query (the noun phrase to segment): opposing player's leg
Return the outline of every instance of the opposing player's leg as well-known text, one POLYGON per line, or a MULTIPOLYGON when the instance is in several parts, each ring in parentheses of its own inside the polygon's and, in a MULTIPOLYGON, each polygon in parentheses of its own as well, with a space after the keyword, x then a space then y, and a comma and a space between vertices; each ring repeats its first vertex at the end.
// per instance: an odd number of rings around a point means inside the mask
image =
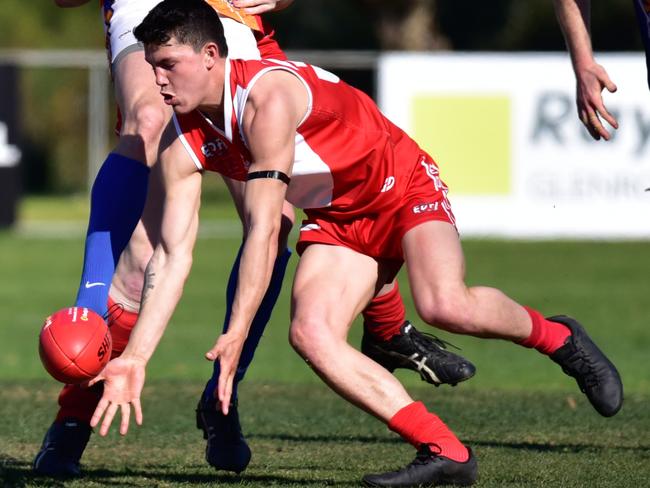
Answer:
POLYGON ((385 286, 363 311, 364 331, 361 346, 361 351, 391 372, 398 368, 410 369, 419 373, 422 380, 437 386, 441 384, 449 384, 453 386, 472 377, 476 370, 472 363, 460 355, 447 350, 447 343, 433 335, 423 333, 417 330, 412 323, 405 319, 405 310, 398 283, 395 279, 393 282, 385 286))
POLYGON ((113 66, 115 89, 116 96, 123 118, 119 141, 117 145, 104 162, 93 185, 89 223, 86 239, 83 269, 77 297, 76 305, 89 307, 101 315, 105 314, 110 282, 121 254, 127 244, 142 213, 146 199, 150 167, 155 163, 161 134, 171 114, 169 107, 165 105, 156 88, 154 77, 150 67, 146 62, 142 50, 134 50, 119 57, 113 66))
MULTIPOLYGON (((147 196, 147 201, 142 217, 120 259, 113 278, 107 305, 109 329, 112 335, 113 347, 112 357, 118 357, 126 346, 132 329, 137 321, 145 267, 148 262, 159 234, 162 196, 162 188, 156 165, 151 174, 151 182, 147 196)), ((34 470, 40 474, 52 476, 75 476, 80 474, 80 460, 91 434, 89 422, 102 394, 102 384, 89 389, 74 385, 65 385, 59 396, 59 410, 53 423, 47 431, 41 448, 34 461, 34 470)), ((186 155, 182 152, 179 157, 186 155)))
MULTIPOLYGON (((343 247, 331 245, 312 244, 306 248, 299 263, 293 287, 293 305, 290 338, 292 346, 330 387, 345 399, 384 422, 404 439, 414 445, 421 453, 427 453, 420 463, 413 463, 408 470, 392 476, 388 483, 408 481, 413 486, 445 482, 470 484, 475 480, 477 468, 475 458, 443 422, 420 402, 415 402, 395 377, 378 364, 348 344, 347 335, 355 316, 361 312, 378 290, 378 283, 384 282, 389 274, 374 259, 343 247)), ((368 476, 366 481, 377 486, 392 486, 385 483, 385 475, 368 476)))
MULTIPOLYGON (((204 437, 207 441, 205 454, 207 462, 216 469, 237 472, 243 471, 250 461, 251 453, 242 432, 238 414, 238 384, 242 381, 251 362, 262 335, 271 317, 272 312, 280 293, 286 269, 291 253, 287 246, 288 236, 292 226, 294 217, 291 205, 285 202, 282 226, 278 248, 281 252, 277 256, 269 286, 251 326, 241 354, 233 385, 232 398, 232 405, 226 417, 217 406, 215 395, 217 389, 220 370, 218 361, 214 363, 213 373, 202 394, 196 410, 197 427, 203 431, 204 437)), ((227 288, 226 301, 226 313, 223 324, 223 332, 226 332, 238 279, 241 247, 232 268, 227 288)))
POLYGON ((563 370, 576 379, 580 387, 594 407, 601 415, 612 416, 618 411, 622 403, 622 384, 616 368, 596 346, 579 323, 573 319, 562 316, 546 319, 537 311, 520 305, 497 289, 479 286, 467 287, 464 281, 465 266, 463 254, 456 229, 449 222, 429 221, 410 229, 404 236, 402 243, 417 312, 428 323, 452 332, 487 338, 497 338, 509 340, 527 347, 535 348, 562 366, 563 370))
MULTIPOLYGON (((102 384, 98 384, 93 387, 87 388, 76 385, 67 385, 61 390, 58 400, 59 408, 55 420, 46 433, 42 445, 33 462, 33 469, 38 474, 50 476, 78 476, 80 472, 80 460, 88 442, 92 431, 89 422, 102 394, 103 388, 102 384)), ((108 322, 113 344, 111 359, 120 355, 126 346, 128 338, 137 318, 137 314, 126 311, 111 301, 109 307, 112 312, 108 322)))

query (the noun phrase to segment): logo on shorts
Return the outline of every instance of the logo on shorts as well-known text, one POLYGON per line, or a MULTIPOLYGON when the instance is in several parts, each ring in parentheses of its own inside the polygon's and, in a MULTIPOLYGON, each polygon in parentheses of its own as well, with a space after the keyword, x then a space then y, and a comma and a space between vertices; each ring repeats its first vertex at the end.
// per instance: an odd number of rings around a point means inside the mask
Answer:
POLYGON ((432 202, 434 203, 429 203, 419 204, 412 207, 412 212, 415 214, 419 214, 429 212, 435 212, 438 210, 439 206, 439 202, 432 202))
POLYGON ((220 139, 215 139, 206 143, 201 146, 201 152, 206 158, 210 158, 216 156, 222 156, 227 152, 227 147, 225 143, 220 139))
POLYGON ((385 181, 383 187, 382 186, 381 192, 386 192, 390 190, 394 187, 395 183, 395 177, 393 176, 389 176, 385 181))
POLYGON ((300 230, 301 232, 313 230, 317 230, 321 229, 321 226, 317 224, 313 223, 309 223, 302 226, 300 230))

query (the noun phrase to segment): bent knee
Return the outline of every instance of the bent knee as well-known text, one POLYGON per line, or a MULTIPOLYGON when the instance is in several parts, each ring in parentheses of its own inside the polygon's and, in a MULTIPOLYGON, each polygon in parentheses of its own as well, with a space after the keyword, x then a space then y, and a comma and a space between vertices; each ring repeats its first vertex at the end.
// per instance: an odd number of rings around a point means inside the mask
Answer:
POLYGON ((328 333, 327 327, 320 321, 309 319, 294 319, 291 324, 289 335, 289 342, 296 352, 302 357, 307 360, 311 359, 317 352, 320 346, 328 333))
POLYGON ((146 102, 142 102, 135 105, 131 113, 126 115, 125 118, 122 132, 122 136, 138 136, 147 149, 152 146, 157 146, 164 128, 169 118, 169 114, 165 106, 146 102))
POLYGON ((461 293, 449 293, 445 294, 438 294, 432 297, 422 304, 417 305, 419 314, 424 321, 430 325, 438 327, 450 332, 462 334, 473 334, 477 332, 475 323, 469 300, 461 293))

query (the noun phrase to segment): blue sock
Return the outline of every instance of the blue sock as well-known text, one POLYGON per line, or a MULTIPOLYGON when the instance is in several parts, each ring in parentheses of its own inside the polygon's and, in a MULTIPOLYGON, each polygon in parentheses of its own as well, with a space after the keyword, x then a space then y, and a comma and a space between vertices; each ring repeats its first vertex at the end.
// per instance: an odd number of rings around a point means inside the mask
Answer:
MULTIPOLYGON (((233 384, 232 401, 237 401, 237 385, 243 378, 253 358, 256 349, 264 330, 270 319, 272 311, 278 299, 289 259, 292 252, 287 248, 276 260, 268 289, 253 321, 242 351, 233 384)), ((242 249, 241 247, 232 268, 227 289, 227 306, 224 321, 223 331, 225 334, 230 319, 232 304, 237 283, 242 249)), ((214 362, 213 373, 203 392, 203 402, 210 403, 214 402, 214 393, 217 387, 220 370, 220 365, 218 360, 214 362)))
POLYGON ((91 210, 86 238, 84 260, 80 284, 75 305, 89 308, 103 316, 107 313, 107 301, 113 274, 121 254, 128 242, 142 214, 147 194, 149 170, 147 166, 140 162, 114 153, 110 153, 101 168, 94 182, 91 194, 91 210))

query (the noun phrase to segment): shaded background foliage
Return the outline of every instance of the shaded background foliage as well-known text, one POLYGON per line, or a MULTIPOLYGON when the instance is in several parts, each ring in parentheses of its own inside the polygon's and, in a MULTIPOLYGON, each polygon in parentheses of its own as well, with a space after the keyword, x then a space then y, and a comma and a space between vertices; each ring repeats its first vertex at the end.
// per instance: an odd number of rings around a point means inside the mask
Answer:
MULTIPOLYGON (((284 49, 404 50, 521 51, 562 51, 564 44, 554 16, 551 0, 494 0, 490 1, 424 0, 298 0, 288 10, 269 16, 277 31, 277 37, 284 49)), ((86 128, 87 86, 86 73, 81 70, 28 69, 22 72, 21 86, 24 110, 22 131, 23 171, 26 191, 34 193, 84 191, 86 183, 86 128)), ((76 9, 60 9, 50 0, 2 0, 0 11, 0 49, 30 48, 35 49, 104 49, 104 39, 99 10, 95 1, 76 9)), ((595 49, 602 51, 629 51, 642 49, 636 30, 631 0, 599 0, 593 2, 592 29, 595 49)), ((372 73, 339 73, 345 79, 371 93, 372 73)))

